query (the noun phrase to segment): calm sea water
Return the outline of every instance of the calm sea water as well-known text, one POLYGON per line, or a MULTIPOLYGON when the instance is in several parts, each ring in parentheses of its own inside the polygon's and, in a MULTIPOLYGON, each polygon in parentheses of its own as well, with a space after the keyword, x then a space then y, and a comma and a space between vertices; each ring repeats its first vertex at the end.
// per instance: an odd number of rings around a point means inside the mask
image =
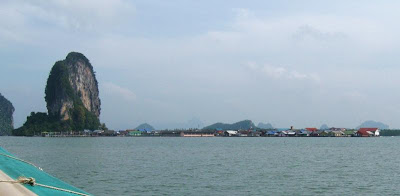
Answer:
POLYGON ((399 194, 400 170, 400 137, 360 138, 131 138, 46 138, 0 137, 0 146, 21 158, 34 163, 52 175, 95 195, 392 195, 399 194))

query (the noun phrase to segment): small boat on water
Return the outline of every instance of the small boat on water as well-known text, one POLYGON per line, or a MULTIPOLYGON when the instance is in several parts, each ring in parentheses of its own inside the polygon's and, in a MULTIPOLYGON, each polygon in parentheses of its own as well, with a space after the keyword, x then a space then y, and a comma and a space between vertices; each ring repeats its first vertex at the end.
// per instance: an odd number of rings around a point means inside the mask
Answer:
POLYGON ((48 195, 67 196, 72 196, 81 195, 85 196, 90 194, 66 183, 46 173, 40 168, 28 162, 18 158, 13 155, 0 147, 0 195, 11 196, 30 196, 37 195, 44 196, 48 195))

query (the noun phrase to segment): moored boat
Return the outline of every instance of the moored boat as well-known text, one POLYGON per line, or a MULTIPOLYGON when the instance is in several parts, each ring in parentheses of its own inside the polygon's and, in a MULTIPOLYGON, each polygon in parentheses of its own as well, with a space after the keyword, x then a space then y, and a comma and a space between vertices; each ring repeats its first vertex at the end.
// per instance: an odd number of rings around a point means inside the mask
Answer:
POLYGON ((28 162, 18 158, 13 155, 0 147, 0 195, 11 195, 15 196, 22 195, 26 196, 37 195, 61 195, 59 196, 83 195, 85 196, 90 194, 64 182, 46 173, 40 168, 28 162))

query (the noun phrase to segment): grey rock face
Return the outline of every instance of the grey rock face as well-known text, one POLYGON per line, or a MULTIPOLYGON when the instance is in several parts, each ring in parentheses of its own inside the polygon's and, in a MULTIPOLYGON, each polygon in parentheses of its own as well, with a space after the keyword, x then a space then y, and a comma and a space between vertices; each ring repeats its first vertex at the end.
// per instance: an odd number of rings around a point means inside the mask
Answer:
POLYGON ((87 64, 83 59, 75 60, 68 61, 68 56, 67 58, 67 64, 69 72, 69 80, 74 91, 78 95, 86 109, 93 113, 98 117, 100 116, 100 105, 101 105, 99 97, 99 92, 96 78, 95 77, 92 66, 87 64))
POLYGON ((99 95, 98 85, 93 68, 88 59, 82 53, 70 52, 65 60, 57 62, 54 66, 48 80, 46 90, 46 101, 49 114, 58 115, 61 120, 67 120, 71 118, 70 110, 74 107, 77 101, 81 101, 86 109, 94 114, 98 117, 100 116, 101 106, 99 95))
POLYGON ((0 136, 9 135, 11 135, 11 131, 13 130, 13 113, 15 110, 11 102, 5 98, 5 97, 0 94, 0 136))

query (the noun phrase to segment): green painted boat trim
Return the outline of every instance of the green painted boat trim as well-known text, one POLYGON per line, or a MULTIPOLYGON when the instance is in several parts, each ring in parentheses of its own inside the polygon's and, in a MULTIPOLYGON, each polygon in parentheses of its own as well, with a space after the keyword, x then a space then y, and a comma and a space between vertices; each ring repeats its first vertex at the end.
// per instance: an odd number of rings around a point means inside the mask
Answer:
MULTIPOLYGON (((0 156, 0 169, 7 175, 15 180, 21 177, 31 177, 35 179, 37 183, 64 189, 70 190, 72 191, 90 195, 92 195, 86 192, 68 184, 52 176, 37 168, 32 165, 4 156, 0 156)), ((38 186, 23 185, 28 189, 38 195, 48 195, 69 196, 77 195, 75 194, 69 193, 57 190, 47 188, 38 186)), ((0 153, 16 157, 7 151, 0 147, 0 153)))

